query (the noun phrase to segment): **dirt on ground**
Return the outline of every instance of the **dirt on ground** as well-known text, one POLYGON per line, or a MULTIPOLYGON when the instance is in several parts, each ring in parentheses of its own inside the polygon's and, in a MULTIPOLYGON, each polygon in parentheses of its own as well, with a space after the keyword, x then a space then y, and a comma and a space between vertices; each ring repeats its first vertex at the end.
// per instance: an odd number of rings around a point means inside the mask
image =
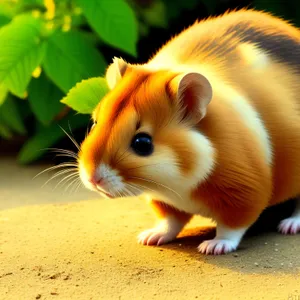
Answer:
POLYGON ((214 225, 208 220, 196 216, 175 242, 160 247, 139 245, 136 240, 137 233, 154 225, 154 216, 145 203, 137 198, 106 200, 97 199, 97 195, 80 191, 76 197, 64 196, 60 189, 44 191, 41 198, 40 186, 36 188, 30 178, 33 173, 37 171, 38 167, 22 168, 22 172, 10 162, 7 167, 12 177, 4 176, 3 167, 7 162, 1 161, 0 201, 1 205, 0 220, 0 299, 154 299, 267 299, 300 300, 300 236, 283 236, 275 231, 256 232, 245 237, 238 251, 227 255, 217 256, 205 256, 197 253, 197 246, 202 240, 213 237, 215 233, 214 225), (24 201, 27 206, 19 206, 18 194, 24 201), (72 202, 79 195, 86 197, 80 201, 72 202), (26 186, 26 192, 21 191, 26 186))

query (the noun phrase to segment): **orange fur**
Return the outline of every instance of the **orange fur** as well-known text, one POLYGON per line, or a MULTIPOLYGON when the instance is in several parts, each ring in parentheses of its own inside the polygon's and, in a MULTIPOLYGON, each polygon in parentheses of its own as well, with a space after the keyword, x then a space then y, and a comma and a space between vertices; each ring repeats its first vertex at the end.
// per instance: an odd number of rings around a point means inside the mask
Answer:
POLYGON ((191 215, 184 212, 178 210, 160 201, 155 200, 153 199, 150 203, 150 205, 158 218, 159 219, 164 219, 168 216, 172 216, 179 220, 183 223, 187 223, 191 218, 192 217, 191 215))
MULTIPOLYGON (((94 173, 100 163, 104 163, 117 170, 125 182, 148 192, 157 192, 161 197, 151 203, 160 219, 172 215, 184 222, 188 221, 190 215, 202 212, 230 228, 249 227, 265 208, 300 194, 300 93, 299 82, 300 56, 293 55, 299 66, 293 65, 292 57, 283 58, 285 49, 280 52, 276 47, 269 49, 269 39, 275 36, 284 44, 285 40, 291 43, 300 44, 300 31, 284 21, 265 13, 248 10, 241 10, 196 23, 166 44, 150 61, 143 65, 133 65, 122 63, 122 71, 114 76, 113 68, 109 69, 107 76, 112 85, 112 90, 99 104, 94 113, 97 124, 82 144, 79 159, 88 176, 94 173), (193 72, 204 75, 212 85, 213 97, 205 116, 199 123, 194 124, 190 113, 202 100, 195 97, 189 90, 185 91, 185 104, 179 101, 176 77, 193 72), (139 157, 130 150, 130 143, 135 134, 143 130, 152 135, 155 148, 154 155, 147 157, 139 157), (268 145, 263 134, 268 135, 272 152, 271 165, 268 161, 268 145), (254 118, 252 111, 238 111, 239 107, 249 107, 259 114, 254 118), (257 43, 261 41, 266 42, 265 49, 257 43), (257 118, 263 122, 258 124, 257 118)), ((300 52, 300 46, 294 50, 300 52)))

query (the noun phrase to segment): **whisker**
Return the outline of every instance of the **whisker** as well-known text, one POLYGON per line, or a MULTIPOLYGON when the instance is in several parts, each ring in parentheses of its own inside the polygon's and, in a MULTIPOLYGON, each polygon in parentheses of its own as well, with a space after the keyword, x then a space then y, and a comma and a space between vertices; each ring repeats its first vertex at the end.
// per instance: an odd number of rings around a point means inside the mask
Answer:
POLYGON ((83 185, 81 180, 80 179, 79 177, 79 183, 75 191, 76 194, 78 190, 82 185, 83 185))
POLYGON ((65 194, 68 190, 69 188, 69 187, 76 183, 79 178, 72 178, 68 180, 65 182, 65 184, 69 181, 71 181, 67 186, 64 191, 65 194))
POLYGON ((71 171, 74 172, 74 170, 69 170, 69 169, 67 170, 63 170, 56 173, 42 185, 42 188, 46 185, 52 180, 59 176, 63 175, 63 174, 71 172, 71 171))
MULTIPOLYGON (((75 174, 73 171, 73 173, 66 176, 60 180, 57 184, 54 189, 55 190, 60 184, 65 183, 69 181, 68 178, 70 179, 70 178, 79 177, 79 175, 76 171, 75 174)), ((62 175, 61 173, 60 175, 62 175)))
POLYGON ((76 156, 77 157, 79 156, 73 151, 65 149, 57 148, 45 148, 42 150, 50 150, 54 152, 57 151, 55 152, 63 153, 72 154, 76 156))
POLYGON ((181 199, 183 200, 181 196, 175 191, 169 187, 160 183, 157 182, 153 180, 143 178, 139 177, 130 177, 133 179, 141 180, 147 182, 152 183, 167 189, 175 194, 181 199))
POLYGON ((76 140, 69 134, 68 134, 66 130, 64 130, 60 125, 61 130, 67 135, 70 140, 71 140, 78 150, 80 150, 80 147, 76 140))
POLYGON ((32 180, 46 172, 47 172, 57 169, 67 167, 73 167, 78 168, 78 165, 77 164, 68 162, 69 163, 62 163, 58 165, 47 168, 44 170, 40 172, 32 178, 32 180))
POLYGON ((56 154, 56 157, 67 157, 77 160, 78 158, 79 157, 72 156, 69 154, 56 154))
MULTIPOLYGON (((144 192, 139 188, 127 183, 127 185, 133 189, 137 190, 137 193, 140 194, 144 192)), ((138 196, 136 194, 136 192, 132 192, 133 197, 134 197, 138 196)))
POLYGON ((135 197, 136 195, 132 192, 131 192, 129 188, 125 187, 125 191, 127 192, 127 196, 135 197))
POLYGON ((156 191, 146 186, 140 184, 134 183, 134 185, 139 186, 143 189, 140 191, 143 191, 145 189, 149 190, 151 192, 156 193, 156 191))
POLYGON ((168 163, 157 163, 155 164, 149 164, 141 165, 137 167, 127 169, 127 171, 132 170, 139 169, 140 168, 154 166, 159 165, 170 164, 168 163))
POLYGON ((73 189, 70 190, 70 194, 74 194, 76 189, 80 184, 81 182, 80 178, 76 178, 78 179, 74 181, 72 185, 73 185, 73 189))
POLYGON ((119 163, 124 159, 130 155, 130 153, 125 153, 129 150, 127 148, 119 157, 116 161, 115 163, 118 164, 119 163))

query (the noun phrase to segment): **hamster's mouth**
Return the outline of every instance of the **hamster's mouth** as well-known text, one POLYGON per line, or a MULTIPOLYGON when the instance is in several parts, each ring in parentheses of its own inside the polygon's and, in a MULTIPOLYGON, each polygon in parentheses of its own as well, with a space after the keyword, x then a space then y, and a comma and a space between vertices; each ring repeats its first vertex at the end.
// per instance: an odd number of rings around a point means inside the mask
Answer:
POLYGON ((109 198, 112 199, 114 198, 111 194, 101 189, 96 186, 97 191, 101 194, 104 195, 109 198))
POLYGON ((104 193, 108 198, 113 199, 114 198, 111 194, 104 192, 104 193))

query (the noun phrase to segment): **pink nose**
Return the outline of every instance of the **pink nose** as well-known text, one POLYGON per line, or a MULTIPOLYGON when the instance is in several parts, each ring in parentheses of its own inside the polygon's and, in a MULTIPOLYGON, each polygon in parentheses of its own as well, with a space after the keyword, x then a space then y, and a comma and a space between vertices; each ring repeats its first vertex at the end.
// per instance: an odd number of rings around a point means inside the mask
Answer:
POLYGON ((89 179, 90 180, 88 181, 94 185, 102 186, 104 181, 102 177, 94 176, 93 176, 89 179))

